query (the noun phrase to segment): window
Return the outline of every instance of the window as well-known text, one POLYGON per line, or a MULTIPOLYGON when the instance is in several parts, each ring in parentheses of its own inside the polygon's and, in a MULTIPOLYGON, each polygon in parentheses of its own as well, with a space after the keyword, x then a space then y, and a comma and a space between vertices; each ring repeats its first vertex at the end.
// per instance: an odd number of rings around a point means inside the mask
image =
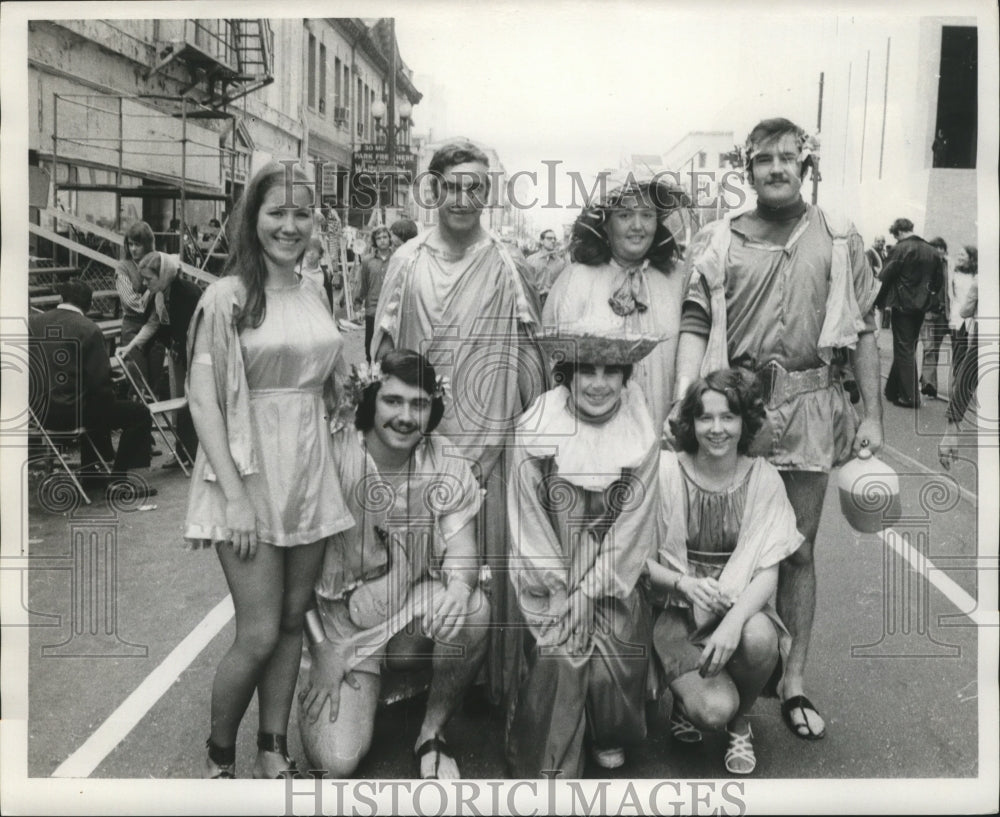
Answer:
POLYGON ((362 138, 364 131, 363 107, 364 103, 363 90, 363 81, 359 76, 356 81, 355 110, 355 124, 358 136, 362 138))
POLYGON ((936 121, 932 145, 933 167, 975 169, 977 156, 978 48, 976 27, 942 26, 942 34, 936 121))
POLYGON ((341 95, 341 62, 339 58, 335 57, 334 64, 334 106, 339 108, 344 106, 341 95))
POLYGON ((316 108, 316 38, 311 32, 308 36, 307 69, 307 96, 308 106, 312 108, 316 108))
POLYGON ((326 47, 322 42, 319 46, 319 63, 318 61, 319 87, 318 95, 319 105, 319 111, 321 114, 325 113, 326 105, 326 47))
POLYGON ((707 153, 701 150, 698 154, 698 168, 705 168, 707 160, 707 153))

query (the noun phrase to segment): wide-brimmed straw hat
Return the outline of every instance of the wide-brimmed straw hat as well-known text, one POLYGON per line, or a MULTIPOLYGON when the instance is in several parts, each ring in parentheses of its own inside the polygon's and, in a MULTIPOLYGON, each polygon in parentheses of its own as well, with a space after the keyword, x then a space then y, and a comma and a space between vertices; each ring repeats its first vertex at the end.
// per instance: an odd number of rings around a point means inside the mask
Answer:
POLYGON ((587 363, 598 365, 631 365, 645 358, 666 337, 648 333, 630 333, 619 331, 605 331, 598 327, 575 325, 549 328, 541 333, 538 338, 541 347, 554 363, 568 362, 587 363))

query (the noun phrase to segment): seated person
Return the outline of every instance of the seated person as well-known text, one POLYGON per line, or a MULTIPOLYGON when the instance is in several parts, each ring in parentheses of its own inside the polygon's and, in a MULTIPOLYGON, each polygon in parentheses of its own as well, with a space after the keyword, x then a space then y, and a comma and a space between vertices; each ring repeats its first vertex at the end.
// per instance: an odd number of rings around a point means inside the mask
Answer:
POLYGON ((753 375, 744 369, 725 369, 713 372, 692 384, 681 404, 678 419, 670 423, 680 453, 666 451, 661 454, 659 557, 649 564, 651 592, 665 602, 656 615, 652 644, 675 699, 671 731, 680 742, 700 742, 702 729, 727 729, 729 737, 724 766, 732 774, 750 774, 757 765, 747 715, 769 678, 779 657, 779 638, 786 652, 791 639, 770 602, 777 586, 779 563, 803 543, 779 472, 764 459, 745 455, 764 418, 764 406, 753 375))
MULTIPOLYGON (((92 303, 92 288, 84 282, 72 280, 60 285, 61 302, 55 309, 29 316, 29 354, 33 372, 44 373, 44 378, 30 378, 29 400, 43 428, 53 431, 68 431, 83 426, 103 460, 113 462, 111 475, 99 468, 97 454, 85 438, 81 445, 81 484, 112 489, 115 482, 127 480, 129 470, 149 467, 151 455, 151 415, 145 407, 135 402, 116 399, 111 380, 111 365, 102 331, 86 314, 92 303), (111 430, 122 430, 117 452, 112 445, 111 430)), ((140 491, 146 496, 156 495, 156 489, 141 486, 140 491)))
POLYGON ((585 739, 598 766, 611 769, 625 764, 624 746, 646 738, 645 706, 651 623, 648 605, 637 582, 655 548, 659 440, 639 385, 630 380, 633 365, 656 346, 657 338, 637 346, 636 340, 559 332, 563 358, 553 373, 562 384, 540 396, 519 421, 516 432, 508 507, 511 535, 510 573, 518 605, 528 627, 507 735, 507 763, 513 777, 535 778, 559 769, 565 778, 579 778, 584 771, 585 739))
POLYGON ((356 526, 330 538, 315 592, 316 607, 306 614, 311 657, 299 697, 302 743, 311 766, 337 778, 351 775, 370 746, 383 671, 426 666, 428 654, 433 674, 423 722, 414 747, 421 778, 459 778, 459 769, 441 733, 472 683, 485 656, 490 606, 478 585, 479 561, 474 531, 482 493, 466 461, 446 453, 451 443, 433 431, 444 413, 443 389, 432 366, 417 352, 397 349, 351 378, 357 405, 353 426, 334 431, 334 457, 356 526), (402 632, 411 622, 418 623, 418 633, 402 632))

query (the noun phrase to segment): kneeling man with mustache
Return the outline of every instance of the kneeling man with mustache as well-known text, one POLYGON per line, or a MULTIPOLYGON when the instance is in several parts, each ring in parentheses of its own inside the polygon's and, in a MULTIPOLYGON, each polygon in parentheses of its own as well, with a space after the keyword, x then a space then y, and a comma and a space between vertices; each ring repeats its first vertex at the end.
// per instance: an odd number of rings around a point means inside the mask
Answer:
POLYGON ((335 778, 350 776, 370 747, 383 672, 417 667, 430 661, 433 674, 425 714, 414 748, 421 778, 459 778, 459 769, 441 733, 483 663, 490 613, 489 601, 477 585, 480 564, 474 536, 475 518, 482 501, 481 491, 467 462, 456 454, 447 439, 433 431, 443 415, 445 385, 422 355, 405 349, 388 352, 379 363, 355 372, 352 383, 357 404, 353 426, 334 431, 334 453, 345 495, 357 525, 330 538, 315 592, 316 607, 306 614, 311 658, 299 694, 302 743, 312 766, 335 778))

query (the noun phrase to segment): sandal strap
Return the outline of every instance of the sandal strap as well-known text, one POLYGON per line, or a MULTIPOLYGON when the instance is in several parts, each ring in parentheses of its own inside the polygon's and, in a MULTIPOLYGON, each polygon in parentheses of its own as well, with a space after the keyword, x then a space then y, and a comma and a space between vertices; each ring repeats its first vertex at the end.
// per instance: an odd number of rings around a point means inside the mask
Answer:
POLYGON ((297 767, 295 762, 288 753, 286 736, 281 734, 258 732, 257 741, 258 750, 280 754, 288 766, 276 774, 273 779, 282 779, 286 778, 297 779, 305 777, 297 767))
POLYGON ((287 757, 288 753, 287 746, 287 739, 285 735, 281 734, 258 732, 257 739, 257 748, 262 751, 275 752, 287 757))
POLYGON ((669 726, 672 736, 681 742, 690 743, 700 742, 702 739, 702 732, 688 719, 680 708, 675 706, 672 713, 669 726))
POLYGON ((221 747, 214 743, 210 736, 206 743, 209 759, 219 770, 208 779, 235 779, 235 756, 236 752, 235 745, 230 747, 221 747))
POLYGON ((752 741, 753 737, 752 728, 748 725, 747 731, 744 735, 727 730, 729 742, 725 756, 725 764, 728 771, 740 774, 752 772, 756 765, 756 758, 752 741), (730 765, 732 760, 747 760, 752 766, 747 770, 734 770, 730 765))
POLYGON ((423 779, 438 779, 438 774, 441 756, 445 756, 454 761, 454 757, 451 752, 446 742, 442 737, 436 735, 423 742, 420 746, 415 749, 414 754, 419 768, 421 759, 427 754, 431 752, 437 752, 437 758, 434 769, 435 774, 423 779))

